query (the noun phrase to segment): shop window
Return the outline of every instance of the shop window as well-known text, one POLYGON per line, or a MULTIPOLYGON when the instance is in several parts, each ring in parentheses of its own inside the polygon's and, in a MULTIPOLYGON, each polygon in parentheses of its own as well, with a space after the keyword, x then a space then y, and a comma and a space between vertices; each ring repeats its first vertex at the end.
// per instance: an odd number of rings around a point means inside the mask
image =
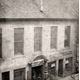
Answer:
POLYGON ((63 77, 63 59, 60 59, 58 65, 58 75, 59 77, 63 77))
POLYGON ((49 74, 56 76, 56 61, 48 63, 48 70, 49 74))
POLYGON ((2 29, 0 29, 0 58, 2 58, 2 29))
POLYGON ((55 49, 57 48, 57 26, 52 26, 51 29, 51 38, 50 41, 51 39, 50 45, 51 50, 52 49, 56 48, 55 49))
POLYGON ((22 28, 15 28, 14 31, 14 53, 17 54, 23 54, 23 47, 24 35, 24 29, 22 28))
POLYGON ((65 29, 65 33, 64 46, 66 47, 70 47, 70 26, 66 26, 65 29))
POLYGON ((72 71, 72 58, 67 58, 65 62, 65 76, 69 75, 72 71))
POLYGON ((2 80, 10 80, 9 72, 3 72, 2 75, 2 80))
POLYGON ((34 30, 34 51, 41 51, 42 45, 42 27, 35 27, 34 30))
POLYGON ((23 68, 21 69, 14 70, 14 80, 25 80, 25 69, 23 68))

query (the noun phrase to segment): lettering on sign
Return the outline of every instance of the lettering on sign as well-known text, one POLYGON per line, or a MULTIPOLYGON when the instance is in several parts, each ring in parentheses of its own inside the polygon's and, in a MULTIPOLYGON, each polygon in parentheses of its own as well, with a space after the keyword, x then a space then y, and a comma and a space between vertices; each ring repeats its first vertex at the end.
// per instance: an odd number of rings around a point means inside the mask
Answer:
POLYGON ((66 59, 65 64, 68 64, 70 62, 67 60, 66 59))
POLYGON ((42 60, 37 60, 32 62, 32 67, 34 67, 39 66, 44 64, 44 59, 40 59, 42 60))
POLYGON ((54 63, 50 65, 52 66, 50 67, 55 67, 55 63, 54 63))

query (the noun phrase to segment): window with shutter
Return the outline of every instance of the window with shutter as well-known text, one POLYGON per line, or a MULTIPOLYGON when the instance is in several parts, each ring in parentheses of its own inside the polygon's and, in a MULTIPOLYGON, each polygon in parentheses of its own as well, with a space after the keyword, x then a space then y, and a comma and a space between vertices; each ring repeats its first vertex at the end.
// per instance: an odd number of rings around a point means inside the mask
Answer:
POLYGON ((34 51, 41 51, 42 45, 42 27, 35 27, 34 30, 34 51))
POLYGON ((66 47, 70 47, 70 26, 66 26, 65 29, 65 33, 64 46, 66 47))
POLYGON ((0 58, 2 58, 2 29, 0 29, 0 58))
POLYGON ((23 54, 23 47, 24 35, 24 29, 22 28, 15 28, 14 31, 14 53, 17 54, 23 54))
POLYGON ((57 26, 52 26, 51 29, 51 38, 50 41, 51 39, 50 45, 51 50, 52 49, 56 48, 55 49, 57 48, 57 26))

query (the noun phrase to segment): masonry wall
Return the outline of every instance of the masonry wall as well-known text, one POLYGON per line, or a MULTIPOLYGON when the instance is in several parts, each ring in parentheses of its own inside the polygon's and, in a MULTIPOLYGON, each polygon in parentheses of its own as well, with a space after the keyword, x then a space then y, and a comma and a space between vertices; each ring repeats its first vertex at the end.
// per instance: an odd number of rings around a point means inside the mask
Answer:
MULTIPOLYGON (((46 57, 47 57, 48 61, 52 61, 51 60, 50 56, 52 56, 56 55, 58 58, 58 55, 62 52, 72 51, 72 52, 71 56, 72 55, 74 59, 73 62, 75 63, 75 47, 76 43, 75 42, 76 38, 75 40, 76 35, 75 33, 76 29, 75 29, 77 26, 77 22, 75 21, 9 21, 5 23, 3 22, 4 23, 0 23, 0 28, 2 28, 2 58, 0 62, 0 75, 1 77, 1 73, 6 71, 10 71, 10 80, 14 80, 14 78, 13 74, 12 74, 15 69, 23 68, 24 67, 26 68, 26 72, 25 75, 27 75, 27 72, 29 69, 28 63, 31 61, 33 61, 33 60, 36 56, 43 55, 46 57), (24 28, 24 55, 19 55, 15 56, 14 53, 14 28, 24 28), (42 27, 42 52, 34 52, 34 27, 42 27), (58 31, 57 35, 58 33, 57 40, 57 49, 55 49, 51 50, 50 47, 50 27, 53 26, 58 26, 58 31), (64 31, 65 26, 71 26, 70 44, 70 48, 66 49, 64 46, 64 31)), ((75 64, 73 64, 74 66, 75 69, 75 64)), ((27 76, 24 77, 27 79, 27 76)), ((73 70, 74 72, 74 69, 73 70)))

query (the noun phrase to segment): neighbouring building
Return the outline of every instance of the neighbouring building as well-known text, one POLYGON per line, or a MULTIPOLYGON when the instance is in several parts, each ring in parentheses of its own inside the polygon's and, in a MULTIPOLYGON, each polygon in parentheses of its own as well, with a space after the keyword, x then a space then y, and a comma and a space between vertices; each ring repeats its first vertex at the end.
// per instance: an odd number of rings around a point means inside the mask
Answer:
POLYGON ((6 0, 2 1, 2 0, 0 2, 0 80, 33 80, 33 78, 38 78, 38 76, 41 76, 42 79, 41 80, 45 77, 44 74, 45 71, 48 71, 49 74, 53 75, 57 78, 64 77, 69 75, 75 72, 76 57, 77 51, 76 46, 76 42, 78 39, 78 35, 77 37, 79 30, 78 32, 79 22, 78 24, 79 18, 78 10, 79 5, 79 1, 77 0, 6 0))

